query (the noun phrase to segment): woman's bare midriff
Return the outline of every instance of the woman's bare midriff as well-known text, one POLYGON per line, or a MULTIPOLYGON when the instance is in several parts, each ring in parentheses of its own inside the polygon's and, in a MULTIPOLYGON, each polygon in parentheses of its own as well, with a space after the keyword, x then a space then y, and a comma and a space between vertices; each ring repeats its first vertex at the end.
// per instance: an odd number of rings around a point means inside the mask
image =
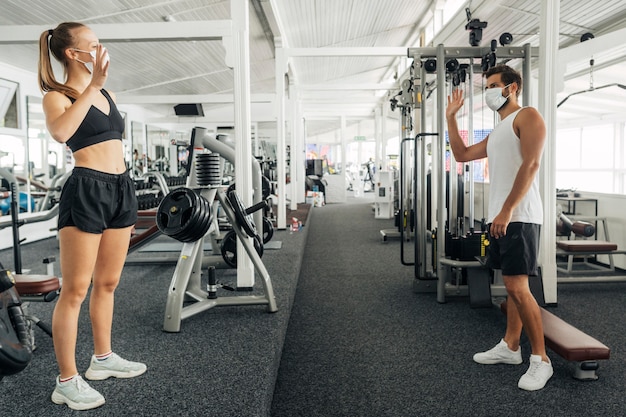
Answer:
POLYGON ((123 146, 122 141, 116 139, 95 144, 79 150, 73 153, 76 167, 80 167, 87 168, 111 174, 119 174, 124 173, 127 169, 123 153, 123 146))

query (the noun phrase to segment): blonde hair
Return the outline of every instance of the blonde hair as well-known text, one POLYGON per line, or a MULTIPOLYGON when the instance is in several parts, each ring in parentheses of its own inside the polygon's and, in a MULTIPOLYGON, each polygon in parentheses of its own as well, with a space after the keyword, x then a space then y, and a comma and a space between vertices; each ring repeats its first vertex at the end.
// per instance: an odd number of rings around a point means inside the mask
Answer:
POLYGON ((73 33, 75 29, 85 27, 85 24, 74 22, 65 22, 58 25, 56 28, 45 31, 41 34, 39 43, 40 47, 40 54, 38 66, 38 78, 40 90, 44 93, 51 91, 57 91, 75 99, 80 95, 76 90, 56 80, 51 63, 50 54, 54 55, 55 59, 63 66, 65 78, 67 76, 68 60, 65 54, 65 50, 72 47, 77 43, 73 33))

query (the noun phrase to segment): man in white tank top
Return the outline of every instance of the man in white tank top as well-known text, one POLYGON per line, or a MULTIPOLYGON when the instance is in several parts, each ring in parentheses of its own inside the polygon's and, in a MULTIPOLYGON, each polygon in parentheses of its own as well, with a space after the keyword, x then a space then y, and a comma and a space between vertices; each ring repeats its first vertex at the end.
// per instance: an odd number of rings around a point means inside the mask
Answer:
POLYGON ((530 367, 517 383, 519 388, 531 391, 542 389, 553 374, 552 365, 546 353, 540 309, 530 290, 528 276, 537 275, 539 236, 543 213, 537 177, 545 140, 545 124, 540 114, 532 107, 522 107, 517 103, 522 86, 520 73, 505 65, 497 65, 485 73, 486 81, 485 102, 493 110, 499 113, 501 121, 484 140, 469 147, 465 145, 459 133, 456 118, 457 113, 463 105, 463 92, 456 88, 449 97, 446 115, 451 148, 457 162, 465 162, 488 157, 490 182, 488 216, 490 240, 488 260, 492 268, 502 270, 503 278, 508 295, 507 310, 507 327, 504 337, 494 348, 474 355, 474 361, 481 364, 522 364, 520 344, 521 331, 523 327, 531 343, 530 367))

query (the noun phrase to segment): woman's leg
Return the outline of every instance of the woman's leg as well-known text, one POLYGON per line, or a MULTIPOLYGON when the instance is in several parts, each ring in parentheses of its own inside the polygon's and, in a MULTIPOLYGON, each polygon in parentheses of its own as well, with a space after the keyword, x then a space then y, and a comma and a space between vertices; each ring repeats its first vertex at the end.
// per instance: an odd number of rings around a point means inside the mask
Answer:
POLYGON ((90 299, 90 313, 94 342, 94 353, 98 355, 106 353, 112 350, 111 341, 111 334, 114 303, 114 293, 119 281, 128 251, 132 227, 121 229, 106 229, 102 234, 93 276, 93 287, 90 299))
POLYGON ((67 378, 78 373, 76 365, 75 355, 78 326, 78 321, 81 305, 89 289, 96 261, 101 235, 84 232, 72 226, 62 228, 59 232, 60 250, 60 265, 62 280, 62 289, 56 304, 52 318, 53 342, 61 378, 67 378))

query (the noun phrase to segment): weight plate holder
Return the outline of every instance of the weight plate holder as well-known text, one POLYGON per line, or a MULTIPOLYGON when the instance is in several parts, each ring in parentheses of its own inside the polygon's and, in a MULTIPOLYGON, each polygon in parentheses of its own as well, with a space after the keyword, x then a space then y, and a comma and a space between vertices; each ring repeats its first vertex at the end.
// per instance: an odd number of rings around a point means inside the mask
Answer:
MULTIPOLYGON (((237 224, 237 212, 246 219, 250 212, 263 207, 258 204, 246 210, 236 193, 230 198, 219 188, 211 188, 211 195, 216 196, 230 222, 233 226, 233 230, 252 262, 256 274, 260 277, 263 288, 263 294, 255 295, 217 296, 209 281, 205 291, 201 284, 203 252, 202 248, 203 239, 184 243, 169 287, 165 309, 165 317, 163 321, 163 331, 173 333, 180 332, 182 321, 185 319, 215 307, 226 306, 267 305, 267 313, 275 313, 278 309, 270 276, 258 253, 255 249, 255 245, 260 245, 261 238, 249 239, 246 231, 237 224), (235 202, 235 209, 230 199, 235 202)), ((215 271, 212 265, 209 269, 209 277, 215 278, 215 271)), ((192 196, 186 194, 180 201, 190 200, 192 196)), ((178 224, 173 222, 174 227, 178 224)))

